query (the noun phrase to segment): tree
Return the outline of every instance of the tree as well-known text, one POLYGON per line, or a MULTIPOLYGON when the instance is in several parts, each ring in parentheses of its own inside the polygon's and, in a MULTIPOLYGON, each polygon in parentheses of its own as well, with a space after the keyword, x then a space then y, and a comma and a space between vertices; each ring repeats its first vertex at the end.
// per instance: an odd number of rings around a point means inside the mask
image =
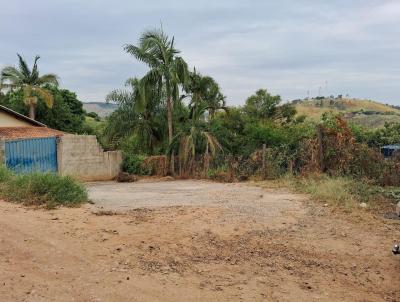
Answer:
POLYGON ((204 114, 208 107, 200 104, 194 104, 196 105, 190 106, 189 117, 185 127, 180 130, 174 138, 169 148, 169 152, 173 152, 176 148, 178 152, 181 170, 181 174, 187 175, 192 171, 194 162, 196 160, 196 156, 200 153, 204 155, 204 168, 206 173, 208 169, 210 160, 218 151, 222 150, 222 147, 214 135, 208 130, 208 124, 204 122, 204 114))
POLYGON ((29 108, 29 118, 35 119, 36 108, 38 104, 39 99, 43 100, 50 109, 53 105, 54 97, 51 92, 42 86, 47 85, 59 86, 56 74, 47 74, 40 76, 38 70, 37 61, 41 58, 38 56, 35 57, 32 71, 28 66, 25 60, 18 54, 17 54, 19 61, 19 67, 8 66, 3 68, 0 73, 0 80, 2 88, 19 89, 23 91, 23 101, 29 108))
POLYGON ((142 86, 139 78, 127 79, 126 86, 131 89, 125 90, 114 90, 106 98, 107 102, 113 102, 118 104, 118 109, 111 114, 107 121, 105 131, 106 139, 111 145, 124 147, 125 151, 129 152, 148 153, 152 154, 155 148, 162 140, 162 134, 164 130, 161 124, 166 120, 161 118, 165 112, 160 103, 157 92, 153 89, 147 91, 147 101, 142 108, 140 91, 142 86), (127 142, 128 146, 123 144, 127 142))
POLYGON ((244 110, 249 116, 257 119, 261 119, 273 121, 281 119, 288 122, 292 120, 296 113, 296 111, 292 104, 288 104, 280 105, 281 101, 281 97, 278 95, 273 96, 265 89, 258 89, 255 95, 250 96, 246 101, 244 108, 244 110))
POLYGON ((129 44, 124 47, 125 50, 136 58, 149 66, 150 70, 141 80, 140 94, 141 96, 141 107, 144 107, 144 103, 150 100, 146 94, 155 86, 160 96, 164 88, 166 94, 168 133, 169 143, 171 143, 173 138, 173 102, 179 100, 179 93, 180 85, 186 86, 188 82, 188 68, 186 62, 180 57, 176 55, 180 52, 174 46, 174 37, 170 41, 168 36, 161 30, 153 30, 144 32, 140 38, 138 46, 129 44))
POLYGON ((213 118, 217 110, 222 109, 226 109, 225 102, 225 96, 221 92, 218 84, 212 77, 208 76, 203 76, 195 71, 197 70, 195 68, 194 71, 189 73, 189 82, 185 91, 189 94, 184 97, 191 96, 191 105, 204 105, 208 107, 209 115, 213 118))
MULTIPOLYGON (((40 100, 35 108, 36 114, 36 120, 47 125, 48 127, 71 133, 86 133, 88 129, 85 129, 85 112, 82 104, 77 98, 76 94, 66 89, 61 89, 57 87, 49 85, 46 85, 42 87, 49 91, 52 95, 54 99, 54 103, 52 107, 48 108, 45 102, 43 102, 39 96, 38 100, 40 100)), ((1 104, 15 111, 25 115, 29 113, 29 109, 24 102, 24 91, 20 89, 18 90, 8 91, 2 99, 0 97, 0 104, 1 104)))

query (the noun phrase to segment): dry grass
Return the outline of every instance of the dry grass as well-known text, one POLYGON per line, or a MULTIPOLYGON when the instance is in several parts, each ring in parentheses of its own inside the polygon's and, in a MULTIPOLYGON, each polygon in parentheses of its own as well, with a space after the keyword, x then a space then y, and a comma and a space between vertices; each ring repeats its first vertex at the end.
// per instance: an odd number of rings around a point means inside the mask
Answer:
POLYGON ((366 203, 369 208, 381 207, 382 203, 390 204, 391 202, 384 196, 384 192, 378 188, 365 182, 353 180, 353 179, 345 177, 331 177, 324 175, 315 174, 307 177, 296 177, 288 175, 278 179, 268 181, 258 182, 257 185, 267 188, 273 189, 280 188, 287 188, 295 192, 307 194, 314 200, 331 205, 335 207, 340 207, 348 209, 352 208, 359 207, 361 203, 366 203))
POLYGON ((334 114, 355 112, 363 110, 366 111, 375 111, 381 114, 370 114, 372 115, 359 114, 352 117, 349 120, 357 124, 369 127, 380 127, 384 126, 385 122, 400 122, 400 110, 388 106, 380 103, 369 100, 363 100, 344 99, 340 100, 335 100, 335 105, 331 106, 330 107, 329 100, 323 100, 323 107, 317 107, 316 103, 320 101, 315 100, 305 101, 295 105, 298 115, 306 115, 310 120, 318 121, 325 112, 333 112, 334 114), (391 115, 385 115, 383 114, 388 112, 394 113, 391 115))

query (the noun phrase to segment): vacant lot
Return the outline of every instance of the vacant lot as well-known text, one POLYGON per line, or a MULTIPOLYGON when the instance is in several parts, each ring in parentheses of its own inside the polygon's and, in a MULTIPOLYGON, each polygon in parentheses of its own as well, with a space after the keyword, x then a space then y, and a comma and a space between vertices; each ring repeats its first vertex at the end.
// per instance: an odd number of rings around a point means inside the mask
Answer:
POLYGON ((196 181, 181 181, 159 182, 154 181, 129 184, 101 183, 88 184, 89 192, 96 204, 74 209, 67 208, 51 211, 31 209, 0 201, 0 301, 400 301, 400 258, 391 255, 390 249, 395 239, 400 239, 400 225, 397 221, 383 220, 362 212, 350 214, 339 212, 310 201, 304 196, 281 191, 270 191, 244 184, 220 184, 196 181))

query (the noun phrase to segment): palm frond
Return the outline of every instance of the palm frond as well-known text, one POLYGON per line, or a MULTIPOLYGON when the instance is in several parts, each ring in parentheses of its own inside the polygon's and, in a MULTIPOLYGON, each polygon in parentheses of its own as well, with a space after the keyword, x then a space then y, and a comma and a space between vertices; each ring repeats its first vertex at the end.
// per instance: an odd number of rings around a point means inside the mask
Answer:
POLYGON ((143 49, 131 44, 128 44, 124 46, 124 50, 135 57, 137 59, 142 62, 143 62, 151 67, 156 67, 158 64, 157 58, 155 57, 151 54, 147 52, 143 49))
POLYGON ((50 84, 51 85, 58 86, 59 84, 58 80, 58 76, 55 74, 50 73, 41 76, 37 78, 36 83, 38 85, 50 84))
POLYGON ((24 75, 16 68, 12 66, 7 66, 3 68, 0 75, 0 80, 3 84, 6 81, 8 81, 10 85, 15 86, 17 86, 23 84, 24 80, 24 75))
POLYGON ((40 97, 41 97, 47 106, 47 107, 52 108, 54 101, 54 97, 50 91, 46 89, 39 87, 32 86, 32 92, 36 94, 40 97))
POLYGON ((39 74, 37 64, 37 62, 40 58, 40 56, 36 55, 38 56, 35 56, 34 62, 32 70, 31 77, 32 82, 34 82, 39 78, 39 74))
POLYGON ((31 71, 28 66, 27 64, 20 54, 17 53, 17 54, 19 61, 19 67, 20 71, 24 76, 25 78, 29 79, 31 75, 31 71))
POLYGON ((37 98, 32 98, 32 89, 33 87, 29 85, 25 85, 24 87, 23 85, 23 99, 26 105, 36 105, 37 101, 37 98))

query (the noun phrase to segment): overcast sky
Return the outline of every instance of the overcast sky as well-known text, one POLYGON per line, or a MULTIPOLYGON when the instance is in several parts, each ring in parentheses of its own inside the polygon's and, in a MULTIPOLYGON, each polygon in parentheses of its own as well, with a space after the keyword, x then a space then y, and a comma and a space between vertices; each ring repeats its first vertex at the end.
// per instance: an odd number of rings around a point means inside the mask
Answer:
POLYGON ((223 0, 201 1, 67 0, 0 0, 0 67, 16 64, 16 52, 20 53, 31 63, 35 54, 41 55, 40 72, 53 72, 59 75, 62 87, 76 92, 82 101, 102 101, 110 90, 121 87, 128 77, 143 75, 146 70, 145 66, 123 51, 123 44, 136 42, 141 32, 159 26, 161 21, 165 30, 170 36, 175 35, 176 45, 188 63, 202 73, 214 77, 221 86, 229 104, 243 104, 246 98, 259 88, 266 88, 275 94, 280 94, 285 100, 306 97, 308 89, 312 97, 318 95, 319 86, 323 95, 348 94, 353 97, 369 98, 388 103, 400 105, 400 0, 282 0, 278 1, 258 0, 249 1, 223 0))

